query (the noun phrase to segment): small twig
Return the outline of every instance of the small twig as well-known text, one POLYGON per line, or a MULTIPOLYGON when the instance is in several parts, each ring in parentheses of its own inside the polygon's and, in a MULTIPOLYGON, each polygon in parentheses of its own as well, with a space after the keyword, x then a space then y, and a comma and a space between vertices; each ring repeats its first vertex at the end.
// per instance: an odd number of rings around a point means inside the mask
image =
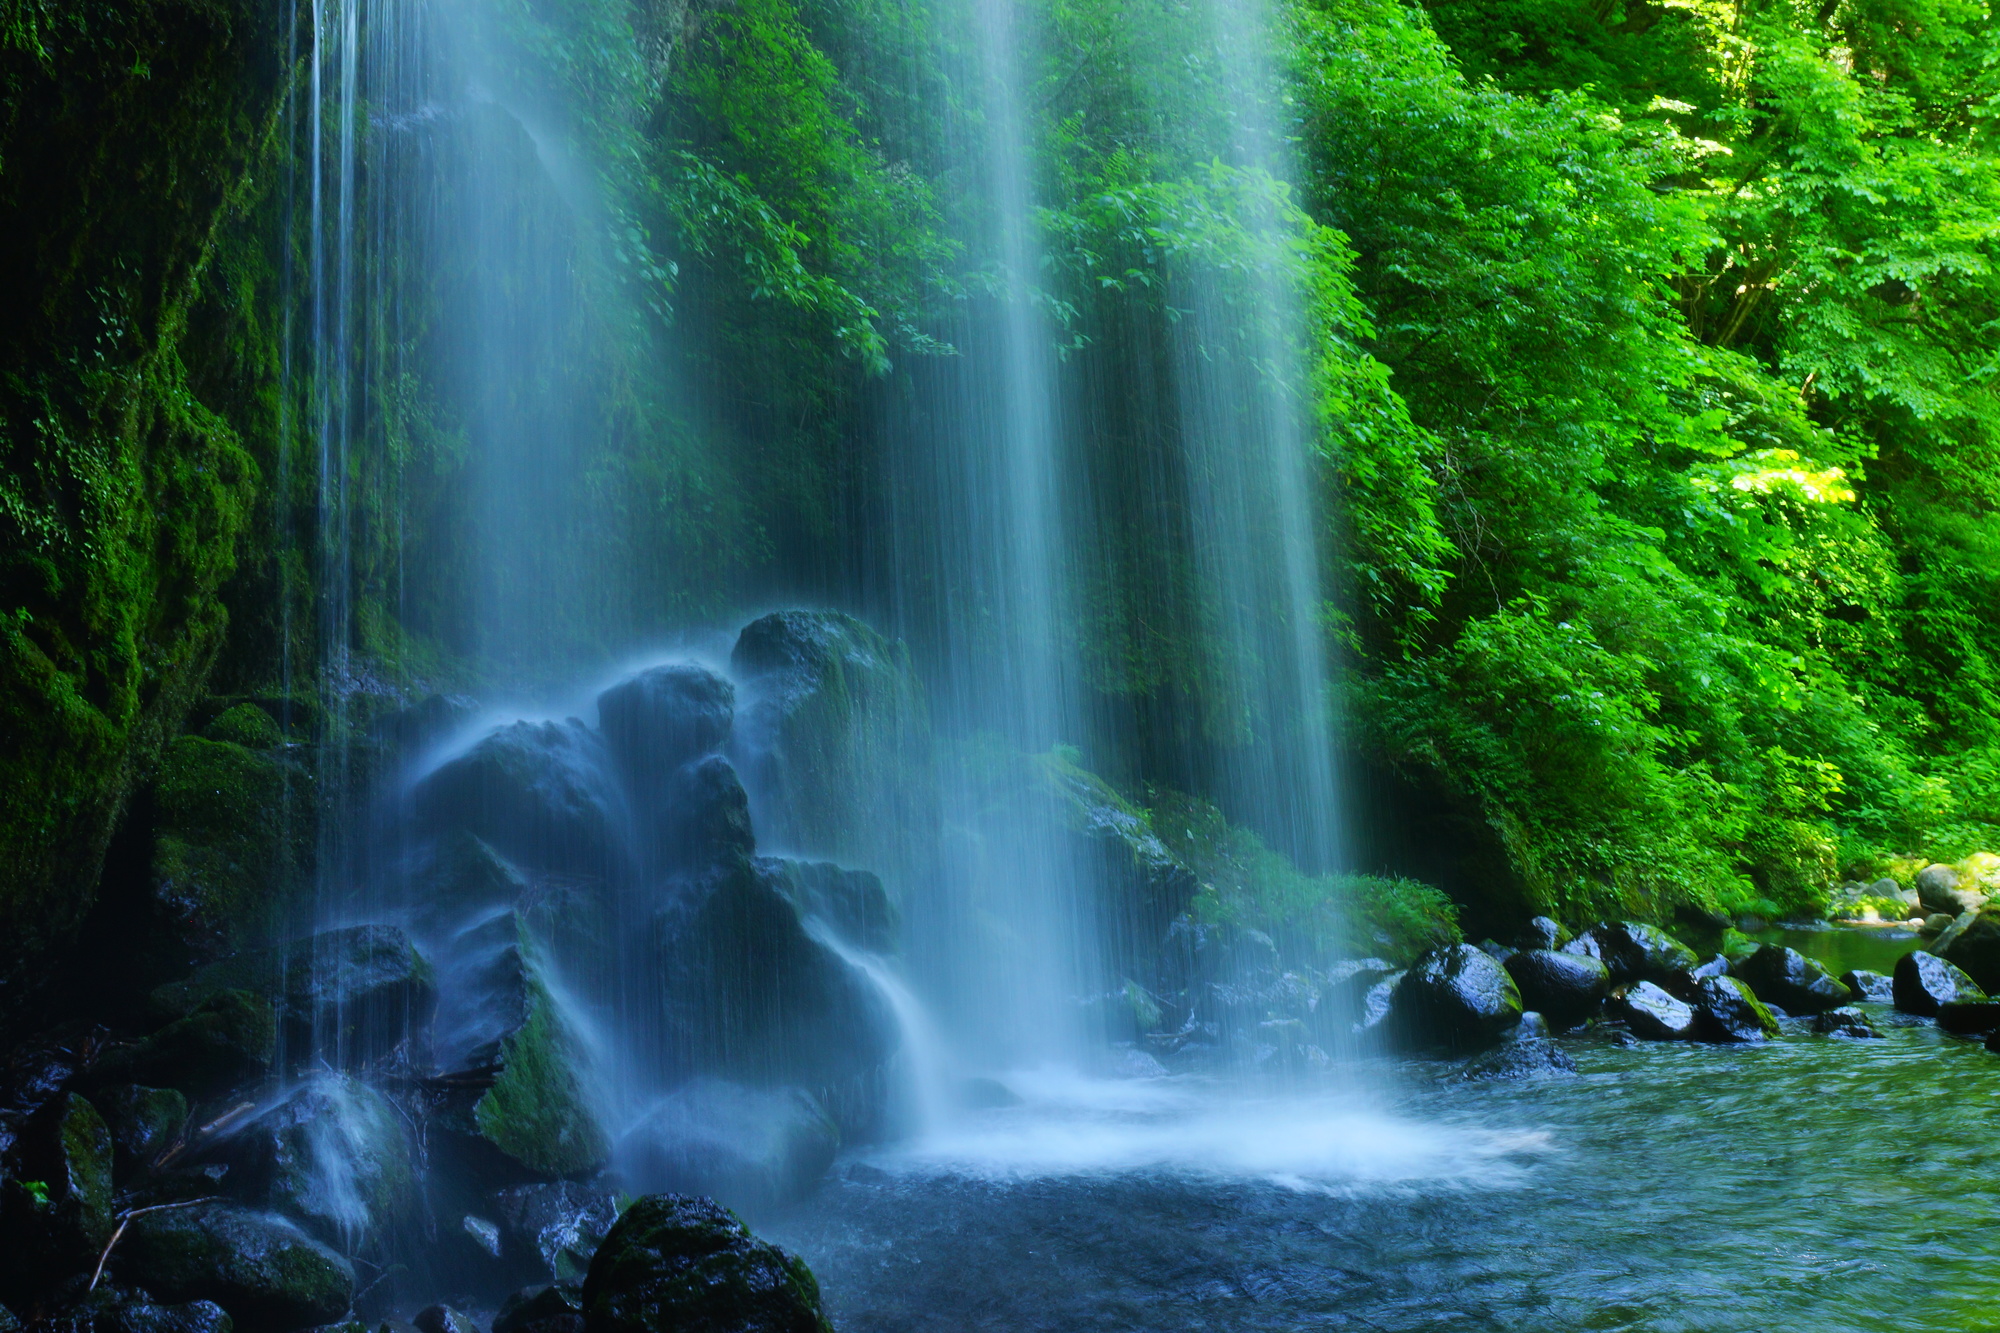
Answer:
POLYGON ((192 1206, 214 1201, 216 1196, 201 1198, 148 1206, 125 1211, 120 1216, 116 1227, 99 1258, 86 1294, 94 1290, 100 1279, 109 1255, 122 1235, 131 1219, 143 1214, 192 1206))
POLYGON ((253 1100, 240 1103, 213 1120, 199 1128, 197 1132, 198 1136, 207 1136, 240 1117, 244 1113, 254 1108, 256 1104, 253 1100))

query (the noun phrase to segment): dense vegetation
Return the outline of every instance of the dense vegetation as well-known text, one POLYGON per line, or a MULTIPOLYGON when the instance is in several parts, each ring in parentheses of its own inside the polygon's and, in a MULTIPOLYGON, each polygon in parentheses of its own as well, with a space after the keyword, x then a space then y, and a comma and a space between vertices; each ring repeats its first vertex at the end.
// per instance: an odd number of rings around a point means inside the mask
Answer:
MULTIPOLYGON (((2000 842, 2000 37, 1985 0, 1827 0, 1823 3, 1281 0, 1269 80, 1222 61, 1211 14, 1156 0, 1053 0, 1028 8, 1040 292, 1069 415, 1112 474, 1148 472, 1172 431, 1144 408, 1193 362, 1279 375, 1187 311, 1246 306, 1281 288, 1309 318, 1305 364, 1325 468, 1329 614, 1358 770, 1404 824, 1423 814, 1457 859, 1413 864, 1385 842, 1360 869, 1438 878, 1472 911, 1813 910, 1833 882, 1909 853, 1951 859, 2000 842), (1221 148, 1271 128, 1291 183, 1221 148)), ((310 556, 326 544, 302 412, 285 410, 284 276, 302 243, 283 185, 301 152, 282 77, 298 40, 257 0, 159 0, 115 21, 61 0, 0 4, 0 181, 11 319, 0 418, 0 709, 9 741, 0 778, 1 901, 30 944, 72 921, 122 805, 200 695, 281 693, 341 644, 377 683, 477 680, 476 642, 448 591, 400 582, 405 550, 452 550, 465 404, 404 371, 438 330, 413 317, 405 357, 387 355, 343 525, 354 548, 351 615, 319 615, 310 556)), ((918 0, 523 1, 505 8, 531 56, 519 79, 562 88, 614 213, 582 369, 608 406, 577 489, 633 578, 577 612, 571 657, 779 593, 868 604, 896 552, 885 458, 922 425, 923 392, 954 372, 995 289, 979 183, 963 174, 979 41, 955 7, 918 0)), ((1097 494, 1080 632, 1095 690, 1139 731, 1239 744, 1241 721, 1199 715, 1206 659, 1183 552, 1135 542, 1165 497, 1137 488, 1097 494)), ((1173 807, 1201 776, 1162 741, 1119 785, 1173 807)), ((1205 846, 1267 855, 1220 826, 1205 846)))

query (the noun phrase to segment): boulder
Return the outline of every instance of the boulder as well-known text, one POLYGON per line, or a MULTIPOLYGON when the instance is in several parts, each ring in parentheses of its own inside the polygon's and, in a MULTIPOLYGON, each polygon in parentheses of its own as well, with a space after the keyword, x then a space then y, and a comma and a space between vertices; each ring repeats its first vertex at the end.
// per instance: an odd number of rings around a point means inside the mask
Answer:
POLYGON ((1955 917, 1963 912, 1983 907, 1988 895, 1978 883, 1955 866, 1934 862, 1918 872, 1914 885, 1919 903, 1928 912, 1955 917))
POLYGON ((152 995, 152 1007, 163 1016, 186 1014, 223 991, 236 990, 258 994, 274 1004, 292 1057, 349 1069, 394 1057, 411 1058, 410 1043, 421 1044, 437 999, 433 969, 403 930, 387 925, 361 925, 324 932, 278 948, 240 954, 204 968, 189 979, 157 988, 152 995))
POLYGON ((1731 965, 1727 957, 1717 953, 1688 971, 1687 976, 1696 981, 1706 978, 1730 975, 1731 965))
POLYGON ((656 815, 666 799, 669 779, 687 764, 720 751, 729 739, 735 712, 735 686, 706 668, 689 662, 652 667, 602 692, 597 699, 600 730, 634 797, 636 806, 646 816, 656 815))
POLYGON ((1830 975, 1822 965, 1789 948, 1767 943, 1732 967, 1732 975, 1747 983, 1759 999, 1791 1014, 1810 1015, 1850 1003, 1855 997, 1848 987, 1830 975))
POLYGON ((90 1333, 233 1333, 234 1322, 223 1308, 214 1302, 205 1300, 176 1304, 162 1304, 147 1300, 134 1300, 116 1305, 94 1316, 90 1322, 90 1333))
POLYGON ((2000 902, 1989 907, 1984 905, 1963 912, 1929 944, 1929 950, 1960 969, 1977 984, 1990 992, 2000 988, 2000 902))
POLYGON ((2000 1000, 1986 999, 1955 999, 1941 1003, 1937 1016, 1938 1026, 1944 1031, 1961 1036, 1981 1036, 2000 1028, 2000 1000))
POLYGON ((112 1139, 116 1175, 122 1182, 148 1167, 177 1140, 188 1122, 188 1101, 178 1090, 128 1084, 109 1089, 98 1097, 112 1139))
POLYGON ((1547 950, 1559 950, 1574 938, 1573 934, 1552 918, 1545 916, 1532 917, 1515 938, 1515 948, 1524 951, 1547 950))
POLYGON ((1854 969, 1842 974, 1840 981, 1849 987, 1859 1001, 1874 1003, 1892 1003, 1894 998, 1893 982, 1890 976, 1867 969, 1854 969))
POLYGON ((1936 955, 1922 951, 1914 951, 1898 960, 1892 979, 1894 1005, 1901 1011, 1927 1017, 1935 1016, 1943 1004, 1951 1001, 1985 999, 1985 992, 1963 971, 1936 955))
POLYGON ((847 870, 831 863, 773 860, 768 862, 779 884, 804 918, 824 921, 850 946, 883 955, 896 952, 900 918, 879 877, 865 870, 847 870))
MULTIPOLYGON (((1391 1029, 1390 1017, 1395 1007, 1396 992, 1408 974, 1407 970, 1396 970, 1371 982, 1360 996, 1358 1014, 1352 1029, 1355 1035, 1365 1038, 1381 1035, 1391 1029)), ((1364 973, 1362 979, 1377 975, 1372 973, 1364 973)))
POLYGON ((1474 946, 1459 944, 1430 949, 1417 960, 1394 991, 1393 1017, 1398 1034, 1405 1043, 1418 1046, 1443 1046, 1456 1049, 1487 1047, 1495 1043, 1519 1022, 1523 1007, 1519 989, 1502 965, 1474 946))
POLYGON ((1674 974, 1688 971, 1697 965, 1697 955, 1658 927, 1636 922, 1601 922, 1589 928, 1563 948, 1565 952, 1597 958, 1608 968, 1612 986, 1623 985, 1636 980, 1659 982, 1674 974))
POLYGON ((1506 960, 1505 968, 1518 987, 1523 1005, 1542 1014, 1554 1029, 1563 1030, 1586 1021, 1597 1014, 1610 990, 1609 972, 1603 962, 1593 957, 1541 948, 1517 952, 1506 960))
POLYGON ((186 1014, 138 1043, 112 1051, 91 1069, 89 1079, 96 1086, 136 1083, 173 1088, 196 1098, 213 1097, 267 1076, 277 1047, 278 1024, 274 1008, 264 997, 242 989, 225 989, 208 994, 186 1014))
POLYGON ((377 744, 400 760, 410 759, 426 748, 445 740, 456 730, 471 723, 479 714, 479 702, 466 696, 433 694, 410 706, 382 716, 370 726, 370 734, 377 744))
POLYGON ((676 901, 656 918, 652 951, 663 974, 665 1031, 673 1065, 691 1075, 706 1074, 758 1086, 822 1088, 876 1072, 896 1049, 899 1039, 895 1019, 881 991, 857 968, 808 933, 773 867, 761 861, 741 863, 678 883, 676 901))
POLYGON ((653 1195, 641 1199, 624 1214, 593 1259, 583 1290, 586 1333, 693 1333, 697 1330, 737 1333, 831 1333, 812 1274, 802 1261, 752 1236, 739 1220, 710 1200, 674 1195, 653 1195))
POLYGON ((699 872, 749 857, 755 849, 747 796, 731 762, 721 755, 708 755, 677 770, 666 783, 666 795, 659 812, 649 822, 648 848, 654 867, 673 872, 699 872))
POLYGON ((1500 943, 1490 938, 1486 938, 1477 942, 1476 947, 1504 965, 1507 960, 1516 950, 1511 946, 1500 943))
POLYGON ((750 1212, 764 1211, 807 1195, 828 1170, 840 1144, 840 1130, 812 1097, 798 1089, 761 1090, 701 1077, 670 1094, 625 1136, 618 1149, 619 1172, 638 1189, 706 1195, 750 1212))
POLYGON ((432 833, 463 831, 477 836, 521 864, 538 869, 619 879, 631 868, 630 815, 611 757, 598 733, 574 718, 561 722, 517 722, 499 729, 421 779, 411 793, 411 806, 421 828, 432 833))
POLYGON ((420 1333, 481 1333, 477 1323, 467 1314, 451 1306, 443 1304, 435 1304, 421 1310, 412 1317, 411 1324, 420 1333))
POLYGON ((611 1144, 589 1086, 587 1050, 550 979, 550 966, 538 941, 519 913, 505 912, 461 934, 451 945, 453 983, 437 1018, 438 1061, 448 1072, 440 1081, 448 1090, 436 1126, 470 1161, 465 1164, 480 1175, 557 1178, 587 1175, 607 1162, 611 1144))
POLYGON ((430 932, 453 931, 466 925, 474 917, 489 916, 495 911, 520 905, 536 891, 535 879, 484 840, 462 830, 455 830, 420 844, 405 866, 411 896, 430 932))
POLYGON ((559 1283, 580 1281, 599 1244, 615 1222, 619 1211, 616 1198, 605 1190, 574 1181, 530 1183, 501 1190, 493 1196, 491 1210, 498 1224, 502 1258, 517 1270, 538 1272, 559 1283))
POLYGON ((1608 1011, 1625 1022, 1633 1035, 1651 1041, 1691 1040, 1698 1034, 1698 1017, 1695 1009, 1651 982, 1639 981, 1611 999, 1608 1011))
POLYGON ((582 1333, 584 1326, 581 1285, 565 1281, 525 1288, 508 1297, 494 1317, 491 1333, 582 1333))
POLYGON ((1924 935, 1935 936, 1949 929, 1957 918, 1946 913, 1932 913, 1922 918, 1918 928, 1924 935))
POLYGON ((1699 1018, 1699 1035, 1703 1040, 1735 1043, 1760 1041, 1778 1034, 1778 1022, 1745 982, 1733 976, 1709 976, 1693 983, 1697 992, 1696 1007, 1699 1018))
POLYGON ((1819 1034, 1845 1039, 1875 1039, 1881 1036, 1861 1010, 1851 1007, 1839 1007, 1814 1016, 1812 1029, 1819 1034))
POLYGON ((24 1126, 7 1164, 7 1176, 0 1189, 0 1281, 9 1300, 39 1294, 68 1273, 91 1264, 113 1232, 113 1149, 110 1133, 94 1106, 73 1092, 49 1100, 24 1126), (29 1181, 41 1183, 41 1198, 26 1186, 29 1181))
POLYGON ((1466 1080, 1514 1080, 1527 1078, 1572 1076, 1578 1072, 1577 1062, 1552 1041, 1542 1039, 1511 1040, 1474 1058, 1460 1072, 1459 1077, 1466 1080))
POLYGON ((335 1320, 347 1310, 354 1293, 354 1272, 346 1260, 281 1216, 214 1201, 141 1213, 131 1219, 110 1261, 118 1277, 171 1304, 210 1300, 226 1311, 240 1333, 283 1333, 335 1320))
POLYGON ((401 1116, 378 1092, 343 1074, 323 1072, 291 1087, 275 1105, 229 1129, 218 1141, 200 1148, 196 1160, 226 1163, 225 1189, 242 1201, 280 1210, 321 1238, 350 1253, 397 1222, 416 1216, 417 1172, 413 1147, 401 1116))

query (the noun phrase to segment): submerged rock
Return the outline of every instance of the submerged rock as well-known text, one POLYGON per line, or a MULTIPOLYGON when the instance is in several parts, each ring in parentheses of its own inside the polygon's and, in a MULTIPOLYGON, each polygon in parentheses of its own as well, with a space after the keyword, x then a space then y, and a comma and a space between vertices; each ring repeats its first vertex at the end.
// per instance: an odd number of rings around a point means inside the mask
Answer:
POLYGON ((1543 1014, 1553 1028, 1563 1030, 1588 1020, 1599 1012, 1610 989, 1610 975, 1604 963, 1594 957, 1539 948, 1515 953, 1505 961, 1505 968, 1518 987, 1524 1005, 1543 1014))
POLYGON ((1822 965, 1789 948, 1767 943, 1732 967, 1732 974, 1747 983, 1760 999, 1791 1014, 1810 1015, 1847 1004, 1855 998, 1847 986, 1832 977, 1822 965))
POLYGON ((621 1174, 640 1188, 709 1196, 754 1213, 804 1196, 827 1172, 841 1143, 839 1128, 813 1098, 797 1088, 765 1091, 703 1077, 675 1091, 622 1139, 618 1154, 621 1174))
POLYGON ((1819 1034, 1846 1039, 1875 1039, 1881 1036, 1862 1011, 1852 1007, 1840 1007, 1816 1015, 1813 1020, 1813 1031, 1819 1034))
POLYGON ((1407 1043, 1420 1046, 1440 1045, 1455 1048, 1478 1048, 1494 1044, 1519 1022, 1523 1007, 1519 989, 1502 965, 1474 946, 1460 944, 1431 949, 1419 958, 1395 989, 1391 1013, 1399 1036, 1407 1043))
POLYGON ((1892 1003, 1894 998, 1893 980, 1890 976, 1867 969, 1854 969, 1842 974, 1840 981, 1852 990, 1859 1001, 1874 1003, 1892 1003))
POLYGON ((1934 1017, 1943 1004, 1951 1001, 1985 999, 1985 992, 1963 971, 1936 955, 1919 950, 1905 955, 1897 962, 1893 976, 1892 987, 1895 1006, 1901 1011, 1926 1017, 1934 1017))
POLYGON ((1612 998, 1609 1008, 1611 1013, 1625 1022, 1633 1035, 1648 1041, 1691 1040, 1697 1035, 1698 1018, 1695 1009, 1651 982, 1639 981, 1612 998))
POLYGON ((1981 1036, 2000 1028, 2000 1000, 1984 999, 1955 999, 1941 1003, 1937 1016, 1938 1025, 1943 1031, 1962 1036, 1981 1036))
POLYGON ((580 1280, 597 1248, 618 1217, 617 1199, 606 1191, 573 1180, 520 1185, 495 1193, 491 1208, 497 1220, 500 1256, 516 1268, 538 1270, 559 1283, 580 1280))
POLYGON ((1733 976, 1708 976, 1694 982, 1695 1002, 1699 1017, 1699 1037, 1711 1041, 1736 1043, 1761 1041, 1776 1035, 1779 1029, 1776 1019, 1745 982, 1733 976))
POLYGON ((522 864, 540 869, 606 877, 620 877, 631 866, 629 811, 608 750, 599 734, 574 718, 561 722, 517 722, 498 730, 419 781, 410 798, 421 827, 436 834, 459 830, 474 834, 522 864))
POLYGON ((1468 1080, 1508 1080, 1539 1077, 1558 1077, 1574 1075, 1578 1069, 1574 1059, 1553 1042, 1545 1039, 1527 1039, 1507 1042, 1474 1058, 1460 1072, 1459 1077, 1468 1080))
POLYGON ((710 1200, 673 1195, 653 1195, 641 1199, 626 1212, 594 1258, 583 1288, 586 1333, 692 1333, 696 1330, 737 1333, 832 1333, 812 1273, 801 1260, 753 1237, 739 1220, 710 1200))
POLYGON ((240 1333, 283 1333, 331 1321, 346 1312, 354 1292, 354 1273, 346 1260, 277 1214, 250 1211, 230 1204, 208 1202, 157 1210, 132 1218, 110 1261, 120 1277, 168 1303, 211 1301, 227 1311, 240 1333))
POLYGON ((1637 980, 1660 982, 1673 975, 1691 970, 1698 962, 1694 952, 1657 927, 1636 922, 1599 922, 1564 946, 1564 952, 1599 959, 1607 969, 1613 987, 1637 980))

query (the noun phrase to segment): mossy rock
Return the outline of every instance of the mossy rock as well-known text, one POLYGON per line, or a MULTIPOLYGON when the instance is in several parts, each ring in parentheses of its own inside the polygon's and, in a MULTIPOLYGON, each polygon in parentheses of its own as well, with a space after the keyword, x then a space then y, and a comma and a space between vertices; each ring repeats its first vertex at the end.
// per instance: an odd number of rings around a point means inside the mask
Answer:
POLYGON ((822 1309, 817 1283, 804 1261, 754 1237, 736 1217, 711 1200, 668 1194, 643 1197, 625 1212, 594 1256, 582 1290, 586 1333, 833 1333, 822 1309))
POLYGON ((183 1017, 175 1020, 135 1045, 111 1052, 89 1072, 92 1083, 101 1086, 128 1082, 177 1089, 195 1098, 212 1097, 264 1077, 270 1071, 277 1047, 278 1022, 276 1010, 264 996, 242 989, 222 989, 206 996, 183 1017))
POLYGON ((202 736, 211 740, 238 745, 253 750, 267 750, 284 744, 284 736, 277 723, 265 709, 253 703, 239 703, 227 709, 202 729, 202 736))
POLYGON ((133 1218, 111 1259, 119 1277, 168 1302, 212 1301, 227 1311, 240 1333, 282 1333, 328 1322, 347 1312, 356 1284, 348 1261, 282 1217, 225 1203, 205 1202, 153 1211, 133 1218))
POLYGON ((13 1177, 0 1184, 0 1252, 0 1270, 9 1300, 37 1295, 69 1272, 93 1261, 113 1230, 113 1150, 110 1132, 96 1109, 84 1097, 69 1093, 53 1100, 27 1122, 13 1153, 13 1177), (39 1195, 27 1187, 28 1180, 40 1184, 39 1195))

